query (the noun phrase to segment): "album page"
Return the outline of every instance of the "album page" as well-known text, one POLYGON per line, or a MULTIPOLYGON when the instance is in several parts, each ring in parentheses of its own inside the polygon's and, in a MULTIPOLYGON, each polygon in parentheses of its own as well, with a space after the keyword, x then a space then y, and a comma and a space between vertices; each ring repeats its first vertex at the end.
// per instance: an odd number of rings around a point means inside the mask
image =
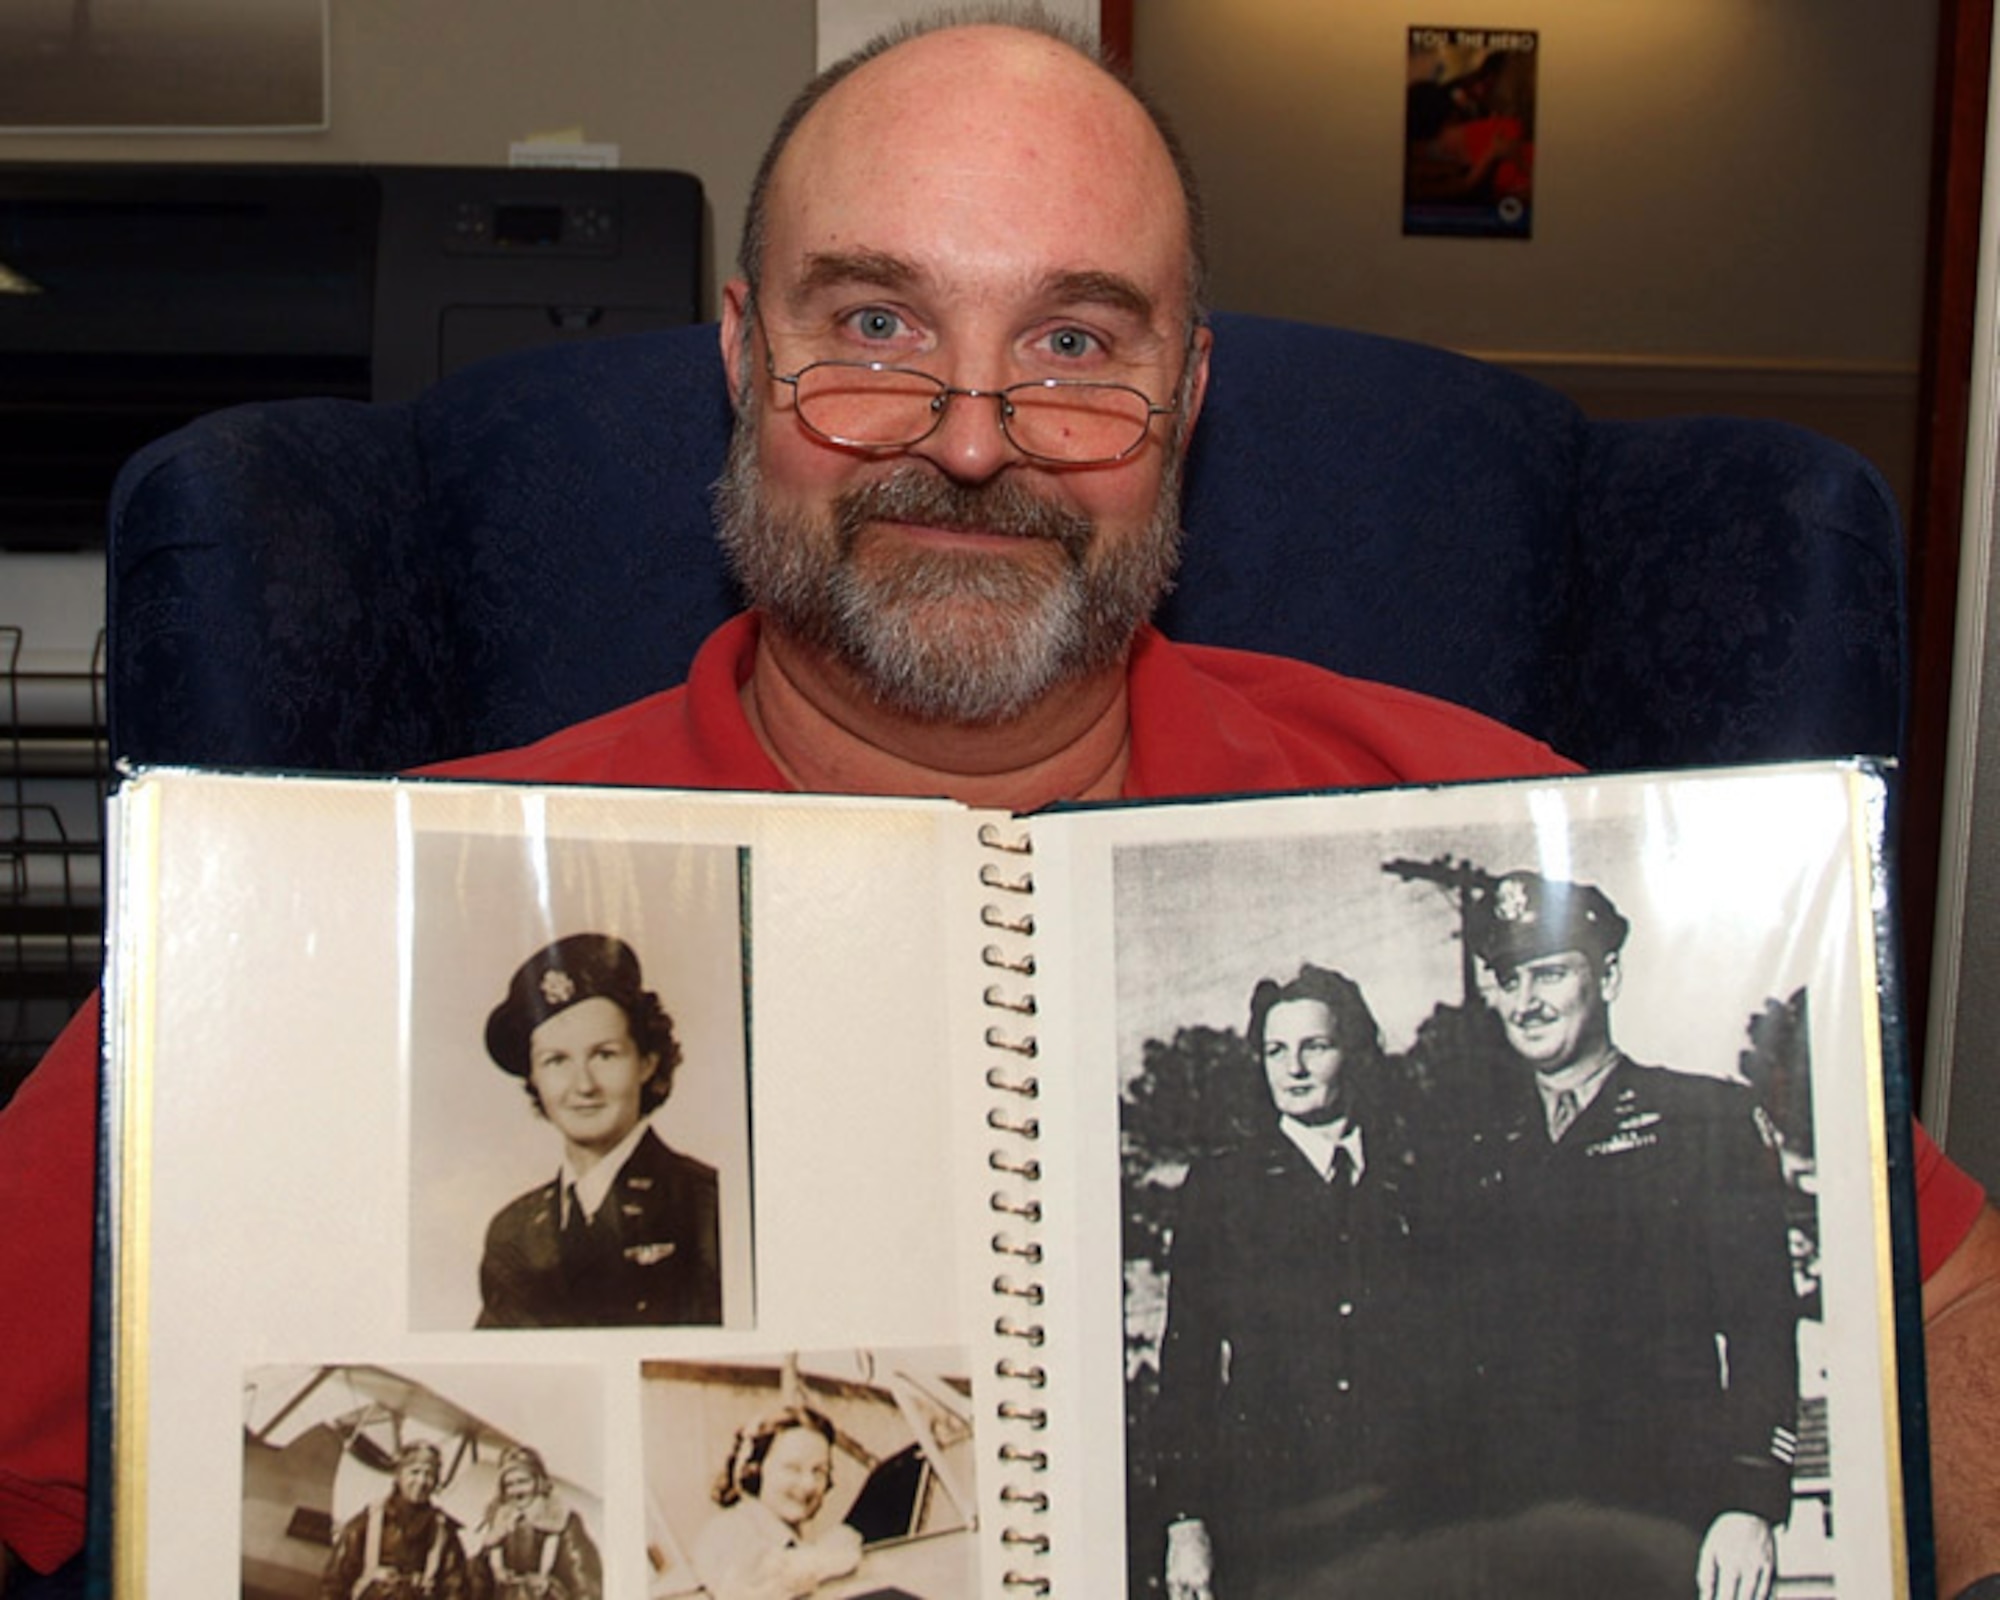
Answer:
POLYGON ((1883 784, 1865 766, 1826 764, 1080 810, 1034 821, 1039 1195, 1046 1218, 1034 1341, 998 1341, 1036 1371, 1042 1529, 1057 1595, 1517 1596, 1694 1594, 1702 1570, 1828 1600, 1910 1593, 1903 1465, 1924 1449, 1899 1396, 1917 1374, 1912 1266, 1891 1250, 1910 1167, 1879 858, 1883 784))
POLYGON ((721 1596, 787 1584, 824 1597, 978 1593, 977 1419, 957 1216, 982 1114, 952 1066, 979 990, 975 814, 947 805, 159 771, 131 776, 116 797, 107 1026, 113 1236, 116 1592, 120 1595, 520 1594, 539 1573, 574 1598, 721 1596))

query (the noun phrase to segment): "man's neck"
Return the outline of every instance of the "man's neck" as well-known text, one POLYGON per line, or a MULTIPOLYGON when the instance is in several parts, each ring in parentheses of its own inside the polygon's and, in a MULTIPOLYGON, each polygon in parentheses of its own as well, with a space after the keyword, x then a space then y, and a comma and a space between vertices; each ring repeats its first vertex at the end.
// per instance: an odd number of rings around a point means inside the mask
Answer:
POLYGON ((1129 761, 1129 710, 1124 660, 1100 674, 1062 686, 1012 722, 975 726, 917 721, 880 705, 844 664, 771 628, 767 621, 760 633, 751 672, 740 691, 744 711, 765 750, 790 782, 803 792, 944 796, 969 804, 1028 811, 1058 800, 1115 798, 1120 792, 1129 761))
POLYGON ((1544 1094, 1551 1097, 1565 1091, 1579 1092, 1587 1088, 1594 1089, 1619 1059, 1619 1054, 1607 1037, 1601 1044, 1580 1053, 1565 1065, 1557 1069, 1537 1072, 1537 1081, 1544 1094))

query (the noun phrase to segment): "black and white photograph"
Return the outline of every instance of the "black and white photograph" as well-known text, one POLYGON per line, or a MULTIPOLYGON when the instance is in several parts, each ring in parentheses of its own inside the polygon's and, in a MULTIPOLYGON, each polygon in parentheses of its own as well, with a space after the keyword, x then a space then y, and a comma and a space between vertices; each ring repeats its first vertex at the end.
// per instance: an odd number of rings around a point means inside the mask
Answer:
POLYGON ((1833 1491, 1813 1108, 1813 1006, 1854 976, 1824 931, 1846 862, 1677 842, 1669 829, 1623 817, 1128 847, 1116 855, 1129 1594, 1205 1600, 1290 1596, 1832 1595, 1833 1491))
POLYGON ((749 950, 742 902, 746 856, 731 848, 437 833, 415 836, 413 873, 420 888, 411 936, 408 1054, 411 1104, 411 1326, 421 1329, 742 1326, 751 1319, 746 998, 749 950))
POLYGON ((590 1367, 402 1367, 327 1364, 259 1367, 246 1374, 243 1386, 243 1600, 410 1600, 602 1600, 606 1592, 601 1544, 604 1434, 600 1376, 590 1367))
POLYGON ((642 1367, 641 1414, 645 1457, 649 1600, 765 1600, 861 1600, 865 1597, 970 1596, 978 1591, 974 1485, 974 1400, 965 1361, 952 1351, 858 1349, 710 1363, 648 1362, 642 1367))

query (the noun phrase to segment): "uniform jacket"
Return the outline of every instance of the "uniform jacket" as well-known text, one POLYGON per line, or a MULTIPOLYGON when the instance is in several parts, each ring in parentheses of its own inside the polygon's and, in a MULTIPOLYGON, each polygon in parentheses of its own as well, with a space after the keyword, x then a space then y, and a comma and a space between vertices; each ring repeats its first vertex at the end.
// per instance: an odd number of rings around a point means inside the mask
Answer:
POLYGON ((1758 1132, 1750 1090, 1738 1084, 1620 1060, 1561 1142, 1550 1144, 1542 1103, 1525 1070, 1515 1064, 1518 1094, 1501 1122, 1473 1201, 1484 1240, 1479 1345, 1489 1384, 1480 1404, 1487 1497, 1499 1511, 1564 1499, 1626 1508, 1674 1519, 1698 1535, 1721 1510, 1750 1510, 1776 1525, 1788 1515, 1797 1408, 1796 1303, 1787 1248, 1784 1191, 1775 1156, 1758 1132))
POLYGON ((392 1490, 384 1499, 355 1515, 342 1527, 321 1578, 321 1600, 470 1600, 466 1562, 456 1520, 433 1503, 416 1507, 392 1490))
POLYGON ((1169 1260, 1168 1311, 1161 1356, 1161 1492, 1170 1517, 1200 1516, 1240 1578, 1247 1567, 1320 1561, 1351 1542, 1423 1521, 1448 1488, 1442 1424, 1457 1376, 1438 1293, 1449 1267, 1428 1254, 1436 1248, 1427 1176, 1391 1117, 1360 1117, 1366 1167, 1357 1183, 1324 1180, 1273 1121, 1242 1146, 1193 1164, 1180 1193, 1169 1260))
POLYGON ((483 1328, 719 1324, 722 1316, 717 1177, 713 1168, 669 1148, 648 1128, 627 1159, 585 1235, 579 1239, 564 1238, 558 1179, 527 1193, 500 1210, 489 1226, 480 1271, 483 1306, 477 1325, 483 1328))

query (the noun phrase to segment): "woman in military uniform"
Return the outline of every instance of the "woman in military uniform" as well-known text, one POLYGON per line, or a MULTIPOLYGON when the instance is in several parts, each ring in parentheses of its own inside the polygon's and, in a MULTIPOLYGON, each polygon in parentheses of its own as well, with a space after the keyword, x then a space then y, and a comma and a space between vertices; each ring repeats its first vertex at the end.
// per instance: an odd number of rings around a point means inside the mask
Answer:
POLYGON ((1352 978, 1308 963, 1288 980, 1263 979, 1251 994, 1245 1067, 1260 1078, 1267 1105, 1253 1130, 1229 1147, 1196 1156, 1181 1189, 1171 1250, 1158 1409, 1159 1489, 1167 1515, 1164 1591, 1170 1600, 1232 1600, 1251 1595, 1428 1594, 1422 1579, 1389 1588, 1382 1568, 1365 1587, 1333 1588, 1335 1569, 1433 1519, 1454 1497, 1439 1413, 1449 1402, 1454 1344, 1439 1310, 1430 1198, 1371 1009, 1352 978))
POLYGON ((667 1100, 681 1055, 670 1017, 643 981, 637 956, 624 941, 602 933, 567 936, 537 952, 517 970, 485 1029, 486 1050, 497 1066, 522 1081, 530 1103, 563 1138, 563 1165, 556 1177, 503 1207, 489 1225, 480 1271, 482 1328, 719 1324, 722 1312, 717 1175, 712 1167, 668 1147, 653 1129, 649 1115, 667 1100))

